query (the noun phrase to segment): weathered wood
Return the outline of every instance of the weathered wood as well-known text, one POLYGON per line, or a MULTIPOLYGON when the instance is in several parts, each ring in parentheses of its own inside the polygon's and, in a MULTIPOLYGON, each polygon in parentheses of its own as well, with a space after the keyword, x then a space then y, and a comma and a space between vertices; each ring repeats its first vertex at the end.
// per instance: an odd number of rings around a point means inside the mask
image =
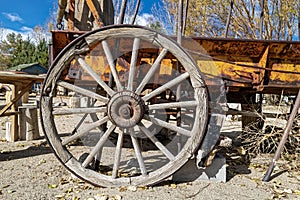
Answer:
POLYGON ((117 144, 116 146, 114 162, 112 174, 112 178, 114 179, 116 178, 118 174, 118 170, 120 165, 121 153, 122 153, 123 137, 124 135, 122 131, 120 134, 119 132, 117 144))
POLYGON ((116 92, 109 87, 99 76, 99 75, 95 73, 93 69, 81 58, 78 58, 78 61, 83 68, 88 72, 101 87, 111 96, 113 96, 116 92))
POLYGON ((116 67, 114 59, 109 47, 109 46, 106 40, 103 40, 102 42, 102 46, 106 56, 108 62, 110 67, 110 69, 117 87, 118 91, 122 91, 123 89, 123 87, 120 81, 118 74, 116 70, 116 67))
POLYGON ((129 72, 128 82, 127 89, 129 90, 133 90, 133 81, 135 76, 137 60, 138 58, 138 53, 140 44, 140 40, 139 38, 135 38, 133 44, 133 46, 131 60, 129 72))
POLYGON ((85 114, 98 113, 102 113, 106 111, 106 108, 104 107, 96 107, 92 108, 55 108, 52 113, 54 115, 66 115, 81 114, 85 114))
POLYGON ((10 72, 0 72, 0 79, 1 83, 12 84, 12 100, 8 99, 6 99, 6 106, 3 107, 0 111, 0 117, 3 116, 11 116, 10 130, 11 132, 9 137, 9 141, 16 141, 18 138, 18 116, 13 113, 19 112, 18 111, 18 105, 17 103, 22 96, 28 91, 35 82, 39 82, 43 81, 43 77, 39 76, 30 75, 24 74, 18 74, 10 72), (9 113, 5 112, 10 108, 11 108, 11 112, 9 113))
POLYGON ((153 97, 155 97, 155 96, 160 94, 168 89, 172 88, 173 86, 177 85, 190 76, 188 72, 184 72, 186 73, 182 74, 174 79, 170 81, 165 84, 154 90, 150 93, 142 97, 143 100, 146 101, 147 101, 153 97))
POLYGON ((144 161, 140 147, 138 143, 138 141, 136 137, 135 137, 133 133, 130 133, 132 142, 136 156, 136 157, 138 161, 139 165, 142 175, 143 176, 147 176, 147 172, 144 161))
POLYGON ((62 145, 66 145, 71 142, 77 139, 78 139, 86 134, 90 133, 88 132, 102 125, 108 121, 108 117, 104 117, 104 118, 98 121, 92 123, 85 127, 81 129, 77 130, 76 134, 73 135, 62 141, 62 145))
POLYGON ((19 120, 19 136, 20 140, 26 140, 26 108, 24 107, 19 107, 19 113, 20 111, 19 120))
POLYGON ((159 119, 154 118, 150 116, 145 115, 144 118, 146 120, 150 121, 155 124, 168 129, 171 130, 172 130, 179 133, 180 134, 190 137, 192 136, 192 132, 177 126, 166 122, 159 119))
MULTIPOLYGON (((42 95, 49 95, 41 101, 42 106, 43 126, 49 140, 57 155, 70 170, 82 178, 96 185, 109 187, 113 187, 125 185, 143 185, 154 184, 171 175, 182 166, 184 165, 197 149, 204 135, 208 116, 207 101, 208 97, 206 91, 205 86, 199 71, 193 60, 183 49, 170 39, 158 33, 142 28, 123 26, 109 27, 89 34, 69 47, 57 60, 45 81, 42 95), (128 177, 117 177, 118 170, 127 170, 127 167, 123 168, 123 163, 127 163, 131 157, 127 158, 121 157, 123 151, 129 152, 123 148, 121 144, 125 145, 125 138, 128 134, 123 132, 124 140, 119 136, 117 147, 108 147, 107 149, 115 148, 115 159, 103 160, 107 156, 102 156, 101 162, 114 167, 112 176, 86 168, 94 158, 97 153, 102 150, 104 143, 108 140, 109 136, 116 138, 114 134, 118 134, 125 129, 119 126, 114 133, 113 130, 119 123, 111 121, 111 116, 108 112, 107 123, 102 124, 108 125, 108 129, 95 146, 83 164, 74 158, 78 155, 72 155, 75 157, 68 157, 72 151, 68 151, 62 146, 68 144, 57 131, 55 125, 60 121, 54 121, 53 116, 54 111, 50 112, 52 109, 51 98, 55 97, 55 87, 61 83, 60 78, 62 72, 74 57, 89 56, 89 52, 82 53, 76 50, 75 45, 85 43, 92 49, 94 46, 104 47, 106 56, 111 68, 110 72, 115 74, 113 77, 116 82, 118 94, 123 94, 125 88, 118 82, 119 76, 118 72, 113 72, 115 69, 114 63, 116 58, 112 57, 109 47, 105 47, 107 41, 122 39, 121 37, 130 39, 130 41, 139 40, 141 45, 143 41, 154 46, 155 51, 162 49, 151 68, 152 72, 148 73, 148 80, 144 79, 139 87, 138 91, 143 91, 144 87, 155 74, 159 72, 160 63, 166 58, 166 54, 171 55, 174 60, 177 58, 182 65, 186 73, 166 83, 164 86, 152 91, 151 95, 134 103, 140 103, 147 109, 148 104, 152 110, 156 109, 161 110, 175 107, 192 108, 194 116, 188 129, 183 128, 175 124, 169 120, 148 117, 146 111, 142 111, 143 118, 147 120, 141 129, 135 124, 128 128, 132 144, 141 170, 141 174, 132 173, 128 172, 128 177), (168 88, 173 86, 188 78, 194 92, 194 101, 165 103, 161 104, 157 103, 152 106, 151 96, 156 96, 168 88), (166 147, 155 134, 160 134, 159 129, 165 129, 177 132, 186 136, 182 147, 179 153, 169 151, 166 147), (140 136, 151 140, 155 149, 153 156, 142 155, 141 147, 139 145, 140 136), (152 160, 156 153, 161 162, 152 160), (147 131, 146 124, 151 125, 147 131), (152 168, 148 165, 153 165, 152 168), (146 170, 145 162, 147 166, 146 170)), ((131 53, 131 66, 135 68, 134 61, 138 66, 138 61, 142 58, 135 59, 135 49, 142 48, 136 43, 130 52, 124 52, 124 54, 131 53)), ((118 106, 125 106, 126 112, 126 99, 119 104, 113 105, 117 108, 115 114, 125 118, 127 115, 118 106)), ((116 93, 106 99, 107 106, 115 101, 116 93)), ((128 118, 133 116, 135 111, 130 109, 135 107, 130 104, 127 110, 131 112, 128 118)), ((133 93, 130 81, 126 89, 133 93)), ((81 88, 85 94, 83 95, 91 97, 93 94, 87 95, 85 89, 81 88)), ((70 87, 76 92, 78 92, 79 87, 70 87)), ((133 70, 128 73, 134 76, 135 72, 133 70)), ((95 123, 99 119, 91 117, 95 123)), ((70 110, 75 113, 80 110, 70 110)), ((95 66, 88 66, 93 69, 95 66)), ((92 112, 92 109, 85 112, 92 112)), ((165 114, 169 115, 166 110, 165 114)))
POLYGON ((4 112, 5 112, 20 99, 23 95, 23 94, 27 92, 28 88, 30 88, 34 82, 30 82, 30 83, 25 86, 25 87, 21 89, 20 93, 17 93, 17 91, 15 88, 14 91, 13 98, 5 107, 1 109, 0 114, 1 117, 4 112))
POLYGON ((82 164, 83 167, 87 167, 90 162, 92 161, 95 156, 103 147, 105 143, 108 139, 109 136, 113 131, 116 127, 115 125, 111 125, 100 139, 97 143, 95 147, 92 150, 86 159, 82 164))
POLYGON ((14 115, 18 115, 20 113, 18 111, 14 111, 12 112, 6 112, 1 115, 1 117, 10 116, 14 115))
POLYGON ((4 71, 0 71, 0 77, 1 83, 10 84, 21 84, 25 85, 29 83, 30 82, 41 82, 43 81, 45 77, 44 76, 40 76, 24 74, 17 74, 12 72, 4 71))
POLYGON ((77 86, 75 85, 73 85, 64 81, 58 81, 57 84, 58 85, 62 87, 66 88, 70 90, 86 96, 95 99, 99 100, 99 101, 104 103, 108 102, 108 98, 102 96, 88 90, 77 86))
MULTIPOLYGON (((12 111, 12 112, 16 112, 18 109, 17 101, 23 96, 23 94, 27 92, 28 90, 28 88, 30 88, 34 82, 35 81, 32 81, 30 82, 22 88, 19 87, 17 83, 16 84, 11 86, 12 88, 12 100, 5 106, 0 111, 0 118, 10 107, 12 111), (20 93, 18 93, 19 91, 20 88, 20 93)), ((10 137, 7 138, 9 142, 10 141, 16 141, 18 138, 18 116, 14 115, 12 115, 11 118, 11 124, 10 129, 11 133, 10 137)))
POLYGON ((150 81, 151 77, 153 77, 154 74, 160 65, 161 62, 167 53, 168 51, 167 49, 163 49, 160 53, 151 67, 149 71, 143 79, 139 86, 138 87, 135 92, 137 94, 141 94, 141 93, 148 82, 150 81))
POLYGON ((177 108, 186 108, 195 107, 199 104, 198 103, 197 101, 187 101, 183 102, 175 102, 169 103, 153 104, 148 106, 149 110, 158 110, 162 109, 177 108))
POLYGON ((37 109, 38 108, 30 106, 32 107, 19 107, 20 112, 19 134, 21 140, 24 140, 29 141, 37 139, 40 137, 38 123, 37 124, 38 118, 37 113, 37 109))
POLYGON ((72 155, 62 146, 60 137, 58 137, 58 133, 56 127, 54 123, 54 116, 50 113, 52 113, 52 104, 53 106, 52 98, 45 96, 41 96, 41 107, 40 112, 42 128, 45 135, 46 135, 49 142, 51 146, 55 147, 53 149, 55 153, 63 163, 65 163, 69 161, 72 157, 72 155))
POLYGON ((175 158, 175 156, 160 142, 159 141, 145 126, 141 123, 139 126, 139 127, 142 131, 142 132, 146 134, 149 139, 156 145, 169 160, 173 161, 175 158))

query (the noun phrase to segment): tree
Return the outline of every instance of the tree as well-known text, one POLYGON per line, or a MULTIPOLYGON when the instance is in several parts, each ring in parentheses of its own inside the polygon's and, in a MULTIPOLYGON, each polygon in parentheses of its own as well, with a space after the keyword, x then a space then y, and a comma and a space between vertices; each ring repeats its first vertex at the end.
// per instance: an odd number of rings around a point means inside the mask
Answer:
MULTIPOLYGON (((234 1, 228 37, 258 39, 256 38, 269 39, 292 40, 296 34, 297 30, 298 11, 300 7, 300 2, 296 0, 272 0, 274 1, 264 0, 264 10, 263 7, 262 0, 234 0, 234 1), (264 18, 263 23, 262 37, 260 34, 261 20, 260 16, 263 14, 264 18)), ((186 35, 195 36, 224 37, 226 22, 230 7, 231 0, 207 0, 203 1, 197 0, 190 0, 188 12, 186 35)), ((178 0, 163 0, 163 9, 168 12, 164 16, 172 16, 168 18, 175 19, 172 21, 177 21, 178 0)), ((176 29, 174 25, 162 25, 171 28, 173 33, 175 33, 176 29)), ((163 23, 170 23, 170 20, 164 20, 163 23)))
POLYGON ((42 39, 37 45, 35 51, 35 58, 36 62, 40 63, 43 66, 47 67, 49 65, 49 61, 48 46, 47 41, 44 39, 42 39))
POLYGON ((6 40, 2 40, 0 44, 0 53, 5 56, 1 56, 0 63, 2 63, 2 68, 4 68, 16 66, 22 64, 26 64, 35 62, 39 62, 42 65, 46 67, 48 66, 48 50, 47 43, 45 39, 43 39, 38 43, 32 42, 28 36, 26 40, 23 39, 21 34, 10 33, 9 35, 8 33, 6 40))
POLYGON ((38 26, 35 26, 32 32, 32 38, 36 44, 38 44, 42 42, 47 39, 48 34, 46 26, 36 25, 38 26))

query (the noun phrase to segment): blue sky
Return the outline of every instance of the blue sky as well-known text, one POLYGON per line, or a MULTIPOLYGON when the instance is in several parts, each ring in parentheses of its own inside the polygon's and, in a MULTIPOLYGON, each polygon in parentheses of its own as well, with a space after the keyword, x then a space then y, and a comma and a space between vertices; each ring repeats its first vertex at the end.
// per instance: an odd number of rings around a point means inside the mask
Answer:
POLYGON ((24 32, 28 31, 33 28, 37 25, 43 25, 49 17, 51 11, 53 7, 53 3, 57 3, 57 0, 5 0, 7 1, 2 0, 0 3, 0 27, 20 32, 24 32))
MULTIPOLYGON (((4 29, 22 33, 31 31, 36 25, 45 25, 50 16, 53 9, 53 4, 57 4, 58 0, 0 0, 0 28, 4 28, 4 29)), ((142 9, 143 7, 142 13, 149 13, 153 3, 159 0, 142 0, 142 9)))

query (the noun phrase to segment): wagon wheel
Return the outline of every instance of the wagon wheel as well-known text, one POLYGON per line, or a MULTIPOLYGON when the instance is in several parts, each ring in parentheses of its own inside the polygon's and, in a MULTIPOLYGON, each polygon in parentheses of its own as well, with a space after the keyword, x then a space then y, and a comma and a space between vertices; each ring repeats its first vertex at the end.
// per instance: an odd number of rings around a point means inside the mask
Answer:
POLYGON ((108 187, 126 185, 148 185, 156 183, 171 175, 188 161, 196 150, 202 139, 205 131, 208 114, 207 107, 207 92, 201 76, 192 58, 179 46, 167 37, 148 29, 135 26, 122 26, 108 27, 87 33, 75 40, 64 49, 56 59, 49 71, 42 88, 40 112, 43 130, 50 144, 60 161, 73 173, 79 177, 95 185, 108 187), (93 103, 72 107, 53 107, 53 103, 59 98, 59 91, 61 87, 67 89, 70 93, 83 99, 88 98, 93 103), (169 144, 164 145, 159 136, 160 131, 148 127, 155 126, 161 129, 166 129, 176 133, 169 144), (149 138, 157 148, 154 150, 141 152, 140 138, 149 138), (162 98, 162 94, 169 90, 181 96, 176 101, 172 98, 162 98), (123 148, 124 136, 130 136, 133 148, 123 148), (181 123, 168 112, 180 111, 181 123), (147 93, 144 87, 150 83, 159 85, 147 93), (118 134, 117 144, 113 144, 109 139, 111 134, 118 134), (138 75, 143 71, 142 64, 146 61, 149 65, 144 75, 138 75), (179 63, 183 68, 179 71, 171 63, 179 63), (80 120, 81 124, 74 134, 71 133, 80 120), (176 89, 181 84, 181 93, 176 93, 176 89), (100 163, 99 167, 94 167, 96 162, 100 163))

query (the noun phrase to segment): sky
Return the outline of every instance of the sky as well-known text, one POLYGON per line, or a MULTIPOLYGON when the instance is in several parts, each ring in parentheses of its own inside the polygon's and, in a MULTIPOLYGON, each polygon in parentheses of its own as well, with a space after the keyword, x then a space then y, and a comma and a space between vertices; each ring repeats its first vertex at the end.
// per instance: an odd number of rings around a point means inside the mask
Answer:
MULTIPOLYGON (((58 3, 58 0, 0 0, 0 28, 2 28, 0 39, 3 39, 7 33, 11 32, 15 32, 25 34, 33 30, 36 25, 45 25, 47 21, 55 10, 53 9, 54 5, 58 3)), ((141 16, 146 13, 150 13, 151 8, 154 2, 159 0, 141 0, 142 4, 142 12, 140 12, 141 16)))

